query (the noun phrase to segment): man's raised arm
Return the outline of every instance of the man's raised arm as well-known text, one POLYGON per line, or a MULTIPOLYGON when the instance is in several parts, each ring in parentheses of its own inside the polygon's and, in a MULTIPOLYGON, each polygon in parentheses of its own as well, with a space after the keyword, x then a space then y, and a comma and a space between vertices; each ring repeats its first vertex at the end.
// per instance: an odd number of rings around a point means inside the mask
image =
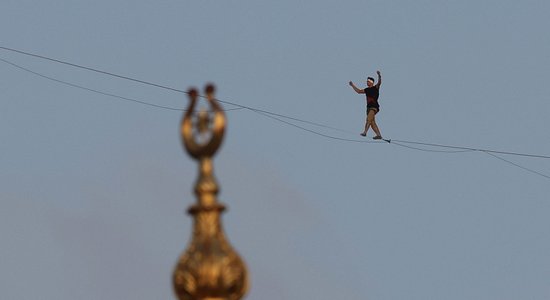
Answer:
POLYGON ((377 71, 378 79, 378 83, 376 84, 379 88, 382 82, 381 72, 379 71, 377 71))
POLYGON ((352 81, 350 81, 349 84, 355 91, 356 93, 360 94, 364 94, 364 90, 362 90, 358 88, 354 85, 352 81))

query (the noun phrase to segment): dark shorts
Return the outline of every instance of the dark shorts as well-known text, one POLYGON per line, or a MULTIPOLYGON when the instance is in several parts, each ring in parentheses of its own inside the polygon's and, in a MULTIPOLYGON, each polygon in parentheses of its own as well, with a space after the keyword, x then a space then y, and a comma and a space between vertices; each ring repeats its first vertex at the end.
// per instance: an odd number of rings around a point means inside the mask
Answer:
POLYGON ((376 115, 380 110, 380 108, 378 107, 371 106, 367 106, 367 111, 366 109, 367 116, 370 110, 374 110, 376 115))

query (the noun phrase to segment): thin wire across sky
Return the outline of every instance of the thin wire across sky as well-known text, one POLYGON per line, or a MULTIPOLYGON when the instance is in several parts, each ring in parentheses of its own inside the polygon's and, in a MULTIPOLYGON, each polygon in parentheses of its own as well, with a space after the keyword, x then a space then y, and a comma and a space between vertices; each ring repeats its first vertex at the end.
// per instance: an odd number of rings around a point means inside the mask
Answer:
MULTIPOLYGON (((550 159, 550 155, 543 155, 487 149, 413 141, 394 139, 388 139, 383 141, 391 144, 409 149, 427 152, 448 153, 482 152, 509 164, 550 180, 550 176, 544 174, 530 169, 505 159, 497 155, 505 155, 525 157, 539 159, 550 159), (429 149, 416 146, 430 147, 429 149)), ((217 99, 220 102, 234 107, 225 111, 245 109, 284 124, 303 131, 329 139, 346 142, 380 144, 385 142, 378 141, 371 141, 363 139, 353 139, 327 134, 301 126, 292 122, 297 122, 323 128, 345 133, 350 133, 349 131, 319 123, 306 120, 265 110, 243 105, 225 100, 217 99)), ((43 60, 109 76, 179 93, 187 94, 189 92, 183 90, 110 72, 65 61, 16 49, 0 46, 0 49, 43 60)), ((99 90, 76 84, 45 75, 24 67, 0 57, 0 61, 11 66, 34 75, 57 83, 84 90, 105 96, 111 97, 156 108, 175 111, 185 111, 181 108, 160 105, 145 101, 105 92, 99 90)))

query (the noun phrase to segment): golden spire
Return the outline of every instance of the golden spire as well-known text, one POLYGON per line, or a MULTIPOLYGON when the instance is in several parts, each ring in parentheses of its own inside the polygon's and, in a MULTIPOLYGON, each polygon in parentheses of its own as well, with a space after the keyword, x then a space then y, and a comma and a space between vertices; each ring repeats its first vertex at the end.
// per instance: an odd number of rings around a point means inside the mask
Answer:
POLYGON ((220 106, 214 98, 214 86, 209 84, 206 88, 206 97, 212 112, 201 111, 194 121, 193 117, 198 96, 196 89, 189 90, 190 105, 182 120, 181 131, 183 143, 188 153, 199 162, 199 176, 195 185, 196 204, 190 207, 188 211, 194 218, 194 228, 191 242, 186 251, 180 258, 173 274, 173 282, 176 295, 181 300, 237 300, 242 298, 247 291, 248 285, 247 272, 244 263, 225 237, 220 219, 220 215, 226 207, 217 202, 218 186, 213 174, 213 167, 212 158, 221 144, 224 135, 225 125, 225 116, 220 106))

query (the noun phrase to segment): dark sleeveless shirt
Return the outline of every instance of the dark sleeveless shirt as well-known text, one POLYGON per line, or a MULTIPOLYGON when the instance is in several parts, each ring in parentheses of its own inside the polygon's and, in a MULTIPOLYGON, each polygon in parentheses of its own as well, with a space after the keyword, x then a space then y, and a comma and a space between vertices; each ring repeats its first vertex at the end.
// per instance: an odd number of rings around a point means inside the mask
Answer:
POLYGON ((367 104, 367 108, 375 108, 379 109, 379 105, 378 101, 379 95, 379 90, 378 86, 374 86, 365 88, 364 91, 366 96, 367 104))

